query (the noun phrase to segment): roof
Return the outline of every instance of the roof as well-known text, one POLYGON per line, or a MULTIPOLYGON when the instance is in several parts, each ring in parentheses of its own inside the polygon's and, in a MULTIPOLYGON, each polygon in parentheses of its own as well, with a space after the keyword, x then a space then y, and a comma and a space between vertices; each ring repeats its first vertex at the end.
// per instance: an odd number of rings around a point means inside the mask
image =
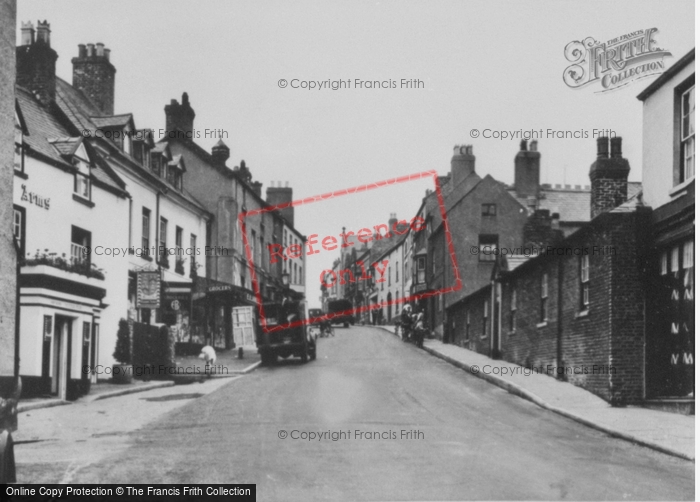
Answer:
MULTIPOLYGON (((579 185, 572 186, 568 185, 556 185, 542 184, 540 190, 540 197, 538 200, 538 209, 545 209, 550 211, 550 213, 559 213, 561 222, 586 222, 590 221, 590 203, 591 191, 589 186, 582 187, 579 185)), ((642 186, 641 182, 628 182, 628 196, 631 197, 637 194, 641 190, 642 186)), ((525 207, 528 207, 526 197, 518 197, 514 189, 511 185, 507 191, 525 207)))
POLYGON ((695 47, 673 65, 665 72, 655 80, 637 96, 637 99, 643 101, 655 92, 694 60, 695 47))
POLYGON ((123 127, 129 124, 133 124, 133 117, 131 113, 118 115, 108 116, 94 116, 90 117, 90 118, 94 124, 101 128, 106 128, 123 127))
MULTIPOLYGON (((43 107, 29 91, 17 86, 16 99, 22 113, 28 134, 23 137, 24 142, 29 148, 29 154, 36 153, 55 164, 73 169, 72 165, 65 157, 73 155, 75 151, 83 142, 82 138, 75 136, 68 130, 69 126, 62 115, 63 107, 43 107)), ((121 195, 126 195, 123 181, 114 173, 96 163, 96 168, 91 170, 91 178, 104 188, 116 191, 121 195)))

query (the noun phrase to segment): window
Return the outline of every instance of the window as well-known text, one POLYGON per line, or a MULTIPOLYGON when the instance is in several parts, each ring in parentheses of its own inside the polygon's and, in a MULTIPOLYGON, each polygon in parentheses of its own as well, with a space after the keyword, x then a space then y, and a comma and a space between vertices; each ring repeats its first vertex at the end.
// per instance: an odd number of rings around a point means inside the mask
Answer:
POLYGON ((681 162, 680 182, 683 182, 694 177, 694 159, 695 155, 694 132, 694 110, 695 106, 694 99, 694 86, 682 93, 681 102, 681 153, 682 157, 681 162))
POLYGON ((196 247, 197 239, 196 235, 192 234, 190 236, 190 247, 191 251, 190 262, 190 276, 193 277, 196 275, 196 262, 195 258, 196 254, 196 247))
POLYGON ((498 235, 479 235, 479 261, 486 262, 491 262, 496 260, 498 247, 498 235))
POLYGON ((471 312, 467 311, 466 316, 466 323, 465 340, 469 340, 470 334, 470 313, 471 312))
POLYGON ((299 266, 299 284, 304 284, 303 275, 303 270, 302 266, 299 266))
POLYGON ((391 271, 391 266, 389 266, 388 271, 388 275, 387 273, 388 279, 388 286, 391 286, 391 276, 392 278, 391 271))
POLYGON ((482 211, 482 216, 496 216, 497 212, 497 205, 492 203, 486 203, 488 204, 483 204, 481 205, 482 211))
POLYGON ((74 264, 83 264, 89 266, 90 262, 91 233, 78 227, 72 226, 71 229, 71 259, 74 264))
POLYGON ((168 259, 167 238, 167 229, 168 221, 166 218, 160 217, 159 236, 159 246, 160 264, 168 269, 169 265, 168 259))
POLYGON ((678 272, 679 268, 679 248, 680 247, 676 246, 671 249, 670 254, 670 269, 671 273, 675 273, 678 272))
POLYGON ((169 183, 173 186, 178 189, 182 189, 182 173, 180 169, 174 166, 168 166, 167 175, 167 179, 169 183))
POLYGON ((481 337, 483 338, 487 337, 488 320, 489 312, 489 301, 485 299, 483 307, 482 329, 482 333, 481 337))
POLYGON ((541 291, 540 314, 540 322, 543 323, 547 321, 547 312, 548 290, 548 274, 544 273, 541 277, 541 291))
POLYGON ((426 257, 422 256, 417 258, 417 282, 420 283, 424 283, 426 279, 426 273, 425 269, 426 261, 426 257))
MULTIPOLYGON (((398 315, 399 313, 399 305, 398 301, 395 305, 395 314, 398 315)), ((396 300, 394 301, 398 300, 399 296, 399 292, 400 291, 396 290, 394 299, 396 300)))
POLYGON ((254 264, 259 263, 257 259, 257 251, 256 247, 257 234, 255 230, 251 230, 251 238, 250 242, 251 252, 251 256, 254 261, 254 264))
POLYGON ((144 207, 142 210, 142 239, 141 243, 142 247, 142 256, 147 257, 149 252, 147 251, 150 246, 150 217, 151 213, 150 210, 144 207))
POLYGON ((580 258, 580 310, 587 310, 589 303, 589 255, 582 255, 580 258))
POLYGON ((175 237, 176 255, 175 272, 181 275, 184 275, 184 255, 182 252, 182 243, 183 229, 176 225, 175 237))
POLYGON ((666 275, 668 270, 667 271, 668 267, 667 255, 665 251, 662 251, 660 255, 660 275, 666 275))
POLYGON ((23 134, 21 126, 19 123, 15 123, 14 138, 15 145, 14 156, 14 171, 18 173, 24 173, 24 159, 23 134))
POLYGON ((151 157, 151 168, 154 174, 159 177, 161 176, 161 169, 162 157, 161 155, 157 153, 153 153, 151 157))
POLYGON ((25 256, 26 242, 26 236, 25 232, 26 226, 26 209, 20 206, 14 205, 13 222, 13 235, 19 249, 21 258, 25 256))
POLYGON ((513 289, 511 290, 510 307, 509 326, 509 330, 511 333, 515 332, 516 326, 517 301, 517 291, 515 285, 513 285, 513 289))
POLYGON ((74 186, 74 193, 79 196, 87 200, 91 200, 91 185, 89 167, 85 161, 79 159, 75 159, 74 164, 78 171, 75 173, 74 186))

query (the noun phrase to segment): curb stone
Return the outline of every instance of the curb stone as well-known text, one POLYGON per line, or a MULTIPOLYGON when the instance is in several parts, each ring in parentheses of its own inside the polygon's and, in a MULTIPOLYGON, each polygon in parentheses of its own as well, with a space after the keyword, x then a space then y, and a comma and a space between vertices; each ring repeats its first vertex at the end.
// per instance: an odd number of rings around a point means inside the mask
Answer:
POLYGON ((135 387, 122 389, 95 395, 93 396, 87 395, 83 402, 89 403, 100 400, 125 395, 147 391, 155 389, 169 387, 174 385, 174 381, 164 381, 162 382, 153 382, 155 383, 135 387))
POLYGON ((55 399, 57 400, 51 400, 29 403, 22 404, 18 404, 17 409, 17 413, 21 413, 38 409, 49 408, 58 406, 69 405, 73 403, 67 401, 61 400, 55 399))

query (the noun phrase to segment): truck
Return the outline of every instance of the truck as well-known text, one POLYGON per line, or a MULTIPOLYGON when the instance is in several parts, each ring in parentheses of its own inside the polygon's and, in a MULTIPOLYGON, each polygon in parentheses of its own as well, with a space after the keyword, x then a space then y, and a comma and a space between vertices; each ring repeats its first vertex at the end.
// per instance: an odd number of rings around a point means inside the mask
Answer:
POLYGON ((350 324, 354 325, 355 319, 352 314, 353 306, 351 300, 341 299, 328 301, 327 308, 328 318, 332 324, 342 324, 347 328, 350 324))
POLYGON ((292 356, 299 357, 303 363, 316 359, 316 342, 305 322, 307 318, 307 311, 306 302, 300 301, 286 301, 282 302, 271 302, 263 304, 263 310, 265 318, 265 329, 259 324, 256 334, 256 342, 263 366, 269 366, 275 364, 278 357, 285 358, 292 356))

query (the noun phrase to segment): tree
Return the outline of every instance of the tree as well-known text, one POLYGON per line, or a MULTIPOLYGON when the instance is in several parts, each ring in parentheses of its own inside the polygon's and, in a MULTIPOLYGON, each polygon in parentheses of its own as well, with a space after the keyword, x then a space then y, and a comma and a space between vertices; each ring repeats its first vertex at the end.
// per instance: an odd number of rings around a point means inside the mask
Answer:
POLYGON ((131 364, 132 357, 131 350, 129 324, 123 317, 119 322, 119 326, 117 334, 117 338, 115 350, 113 356, 120 364, 131 364))

